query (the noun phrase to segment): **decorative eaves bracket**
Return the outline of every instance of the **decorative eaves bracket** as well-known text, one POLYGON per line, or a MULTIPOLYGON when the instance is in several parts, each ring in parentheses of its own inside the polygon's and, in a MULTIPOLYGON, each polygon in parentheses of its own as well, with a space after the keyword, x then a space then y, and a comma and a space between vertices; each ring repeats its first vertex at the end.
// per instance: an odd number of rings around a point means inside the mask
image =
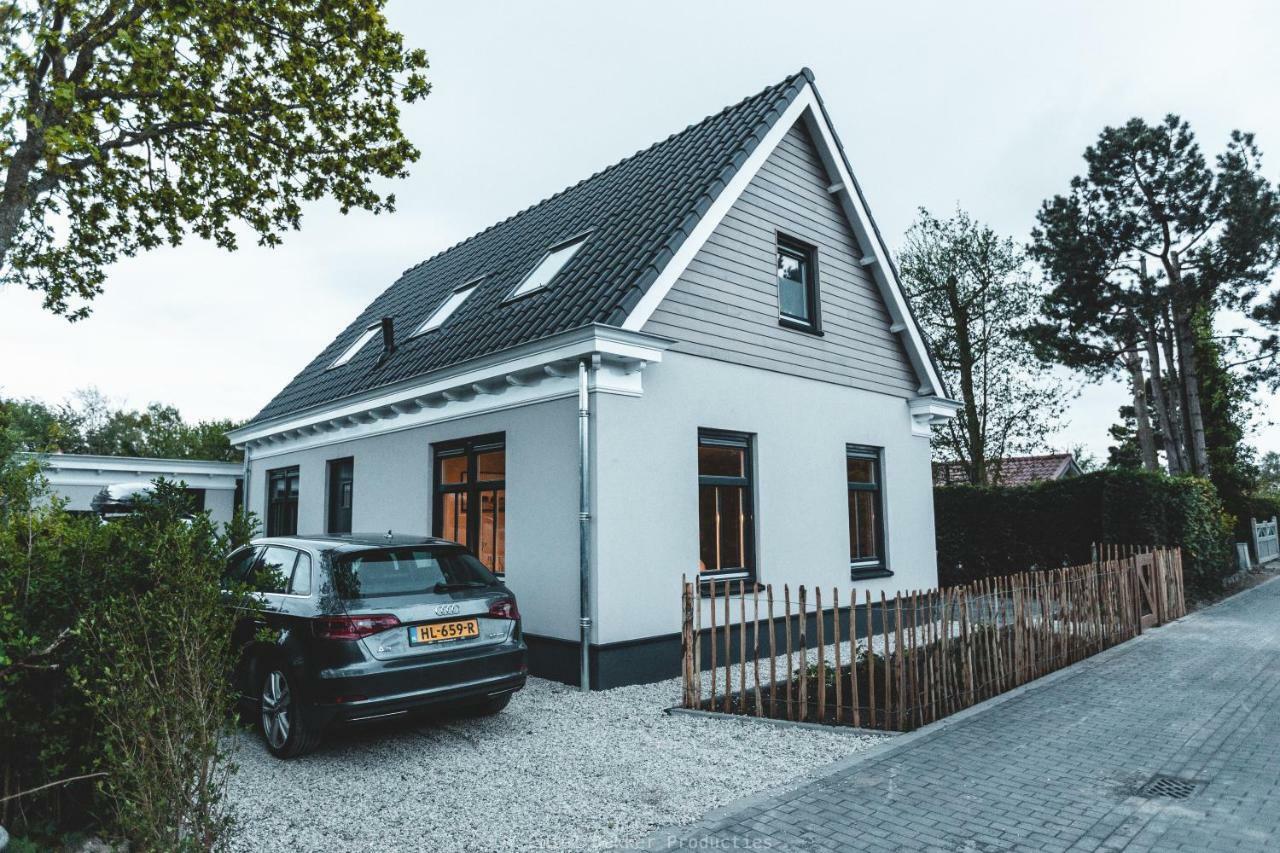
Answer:
POLYGON ((930 437, 932 433, 931 427, 935 424, 943 423, 954 417, 963 406, 960 402, 937 396, 922 396, 908 400, 908 406, 912 422, 912 431, 913 435, 924 437, 930 437))

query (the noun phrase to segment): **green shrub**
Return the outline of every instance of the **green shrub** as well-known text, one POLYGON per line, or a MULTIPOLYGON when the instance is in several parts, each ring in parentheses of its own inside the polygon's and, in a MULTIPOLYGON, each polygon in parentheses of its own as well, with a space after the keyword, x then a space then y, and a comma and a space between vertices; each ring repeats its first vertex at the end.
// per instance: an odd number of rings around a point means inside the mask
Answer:
POLYGON ((235 700, 227 675, 235 664, 230 640, 235 616, 221 596, 222 549, 209 546, 219 538, 205 513, 185 523, 182 491, 163 483, 137 515, 111 524, 115 570, 136 579, 124 592, 108 597, 81 620, 77 631, 88 654, 75 678, 93 712, 101 751, 98 765, 108 772, 98 786, 112 811, 114 825, 143 850, 204 850, 222 847, 230 826, 221 801, 229 766, 225 735, 235 700))
POLYGON ((1234 520, 1226 515, 1210 482, 1190 477, 1174 478, 1143 472, 1110 470, 1022 487, 992 488, 968 486, 950 486, 934 489, 940 585, 946 586, 1030 569, 1089 563, 1093 544, 1181 546, 1184 550, 1184 574, 1190 594, 1203 595, 1220 589, 1222 578, 1234 571, 1231 538, 1234 520))
POLYGON ((249 534, 250 522, 240 518, 229 532, 218 533, 205 514, 185 520, 186 497, 177 486, 162 483, 137 515, 104 524, 96 518, 71 515, 45 492, 33 468, 6 455, 0 446, 0 772, 6 795, 52 786, 0 804, 0 820, 14 835, 50 842, 81 831, 129 841, 137 850, 212 849, 223 844, 227 822, 219 804, 227 767, 226 739, 233 699, 225 679, 231 663, 230 609, 224 606, 219 588, 222 554, 249 534), (92 774, 99 775, 68 784, 51 784, 92 774))

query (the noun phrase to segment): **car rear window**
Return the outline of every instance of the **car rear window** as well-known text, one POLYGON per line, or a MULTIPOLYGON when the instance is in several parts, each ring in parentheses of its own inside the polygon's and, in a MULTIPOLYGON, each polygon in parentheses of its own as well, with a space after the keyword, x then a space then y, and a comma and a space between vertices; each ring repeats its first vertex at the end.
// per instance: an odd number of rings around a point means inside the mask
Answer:
POLYGON ((380 549, 337 558, 334 565, 335 586, 341 599, 352 599, 432 593, 441 585, 463 587, 471 584, 478 588, 496 583, 496 578, 474 556, 458 548, 400 547, 380 549))

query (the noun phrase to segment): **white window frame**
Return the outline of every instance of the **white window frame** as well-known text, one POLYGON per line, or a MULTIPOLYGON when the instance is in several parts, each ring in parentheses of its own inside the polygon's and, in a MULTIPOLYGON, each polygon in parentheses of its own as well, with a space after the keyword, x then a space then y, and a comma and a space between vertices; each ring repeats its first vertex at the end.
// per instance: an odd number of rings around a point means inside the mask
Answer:
POLYGON ((370 326, 350 345, 332 363, 327 369, 333 369, 344 365, 351 361, 354 357, 374 336, 380 330, 381 324, 377 323, 370 326))
POLYGON ((474 292, 481 282, 479 278, 456 288, 415 331, 411 337, 415 337, 438 329, 449 319, 474 292))
POLYGON ((588 239, 589 234, 581 234, 568 240, 563 241, 549 248, 534 267, 509 294, 508 300, 519 298, 546 289, 578 252, 588 239))

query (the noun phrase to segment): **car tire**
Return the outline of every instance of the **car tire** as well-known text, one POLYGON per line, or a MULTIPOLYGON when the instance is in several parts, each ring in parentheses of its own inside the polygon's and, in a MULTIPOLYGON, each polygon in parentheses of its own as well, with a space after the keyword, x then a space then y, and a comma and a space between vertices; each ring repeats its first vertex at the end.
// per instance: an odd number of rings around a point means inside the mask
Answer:
POLYGON ((321 731, 308 720, 308 714, 296 678, 291 675, 287 667, 276 663, 268 663, 262 670, 259 694, 259 727, 268 750, 275 756, 282 759, 297 757, 313 750, 320 743, 321 731))
POLYGON ((465 706, 462 711, 466 716, 475 717, 491 716, 499 713, 507 707, 512 699, 513 693, 510 692, 465 706))

